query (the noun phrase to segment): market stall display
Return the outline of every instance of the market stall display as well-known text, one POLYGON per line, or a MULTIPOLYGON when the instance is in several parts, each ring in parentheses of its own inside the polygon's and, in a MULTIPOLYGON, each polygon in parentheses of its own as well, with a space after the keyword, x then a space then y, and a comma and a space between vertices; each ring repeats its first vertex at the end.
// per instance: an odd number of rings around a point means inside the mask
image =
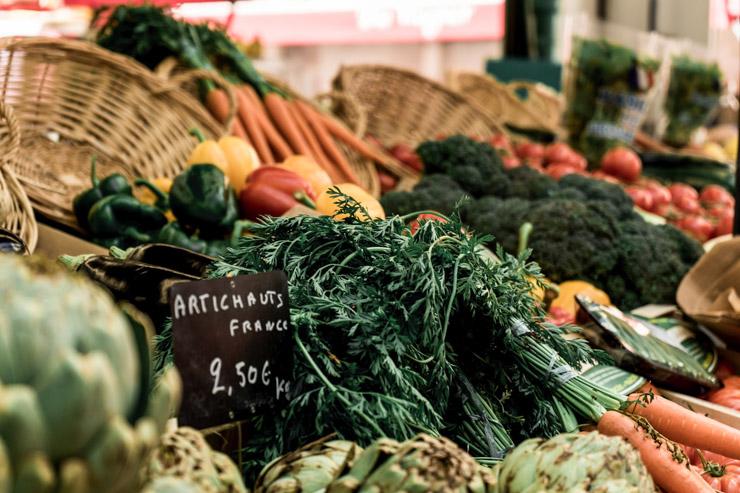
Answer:
MULTIPOLYGON (((179 11, 150 6, 113 6, 98 12, 87 41, 13 38, 0 45, 0 355, 0 492, 162 493, 519 492, 734 493, 740 485, 740 431, 737 240, 729 239, 737 195, 731 164, 691 153, 694 145, 668 149, 655 135, 637 134, 648 94, 664 81, 654 78, 657 63, 611 42, 579 39, 570 62, 567 107, 562 115, 557 96, 525 83, 499 84, 489 77, 457 73, 452 90, 414 73, 382 65, 344 66, 335 77, 333 92, 310 99, 256 68, 230 32, 210 21, 186 22, 179 11), (74 248, 43 249, 54 261, 30 255, 35 242, 34 210, 52 228, 64 227, 81 239, 74 248)), ((677 57, 665 107, 674 121, 667 135, 673 145, 690 135, 722 85, 714 70, 677 57)), ((710 137, 713 143, 732 144, 727 129, 710 137)))

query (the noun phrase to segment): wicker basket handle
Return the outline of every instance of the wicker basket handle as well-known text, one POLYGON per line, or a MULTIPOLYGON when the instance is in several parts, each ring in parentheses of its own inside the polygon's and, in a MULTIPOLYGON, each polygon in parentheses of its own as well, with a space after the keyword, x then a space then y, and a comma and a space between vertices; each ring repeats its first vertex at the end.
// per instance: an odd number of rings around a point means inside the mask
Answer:
MULTIPOLYGON (((335 90, 327 93, 317 95, 315 99, 320 102, 327 100, 331 108, 336 102, 340 102, 348 109, 348 113, 358 115, 354 124, 352 130, 357 136, 362 138, 366 135, 368 119, 367 112, 360 102, 351 94, 335 90)), ((349 123, 345 120, 341 119, 346 126, 349 123)))
POLYGON ((8 103, 0 100, 0 125, 4 123, 7 128, 7 134, 4 139, 7 143, 1 142, 3 150, 3 154, 0 158, 0 168, 16 161, 20 146, 20 126, 12 108, 8 103))
MULTIPOLYGON (((203 69, 195 69, 186 71, 171 77, 165 77, 168 83, 165 87, 153 92, 158 93, 165 92, 176 88, 180 88, 188 83, 203 79, 211 80, 224 90, 227 96, 229 103, 229 109, 226 120, 223 124, 227 133, 229 133, 237 113, 237 104, 236 95, 232 86, 222 77, 218 74, 212 71, 203 69)), ((166 60, 157 68, 156 73, 161 76, 170 74, 171 70, 160 70, 168 60, 166 60)))

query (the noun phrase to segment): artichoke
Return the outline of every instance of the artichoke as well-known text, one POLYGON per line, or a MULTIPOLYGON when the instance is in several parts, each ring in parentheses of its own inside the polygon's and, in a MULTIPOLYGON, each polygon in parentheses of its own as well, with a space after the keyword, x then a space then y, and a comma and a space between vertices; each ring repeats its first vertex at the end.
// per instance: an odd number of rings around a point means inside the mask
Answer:
POLYGON ((113 302, 107 293, 84 278, 72 275, 48 261, 37 258, 0 255, 0 378, 0 493, 20 492, 128 493, 138 488, 140 467, 159 439, 160 432, 179 395, 179 378, 174 370, 168 373, 149 394, 149 355, 145 323, 133 312, 127 317, 113 302))
POLYGON ((192 492, 203 493, 247 493, 237 466, 226 455, 212 450, 201 433, 191 428, 182 427, 164 435, 159 446, 152 456, 145 470, 145 476, 149 483, 143 493, 188 493, 192 492))
POLYGON ((584 493, 588 492, 609 493, 644 493, 656 491, 655 486, 636 449, 622 438, 602 435, 597 432, 561 434, 546 441, 538 438, 526 440, 509 453, 503 462, 496 469, 499 487, 498 493, 584 493))
POLYGON ((401 443, 387 438, 377 440, 363 451, 353 443, 341 441, 317 442, 276 460, 264 468, 255 487, 255 493, 337 493, 368 492, 383 493, 406 492, 410 493, 423 492, 496 493, 496 482, 492 471, 478 464, 472 457, 446 438, 437 438, 421 433, 414 438, 401 443))

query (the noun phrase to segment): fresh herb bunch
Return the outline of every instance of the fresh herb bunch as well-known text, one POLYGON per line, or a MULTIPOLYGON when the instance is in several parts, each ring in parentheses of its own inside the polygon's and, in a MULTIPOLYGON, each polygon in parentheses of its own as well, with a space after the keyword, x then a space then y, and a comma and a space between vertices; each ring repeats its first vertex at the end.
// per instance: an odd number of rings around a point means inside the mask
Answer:
MULTIPOLYGON (((468 234, 455 214, 445 223, 424 220, 419 230, 412 236, 402 217, 361 222, 361 207, 351 198, 337 194, 339 213, 350 216, 342 223, 327 217, 268 218, 213 265, 212 278, 277 270, 287 272, 295 343, 294 398, 282 412, 251 418, 252 430, 246 454, 255 466, 333 431, 343 438, 366 444, 381 436, 405 440, 420 432, 449 435, 475 456, 497 458, 516 441, 534 434, 550 436, 573 426, 573 412, 597 419, 604 407, 618 408, 621 399, 576 377, 561 378, 572 368, 600 356, 583 341, 561 338, 565 329, 542 323, 544 314, 531 297, 531 279, 540 279, 539 267, 522 257, 514 257, 500 250, 496 259, 482 246, 492 239, 468 234)), ((169 350, 167 334, 160 341, 160 351, 169 350)))

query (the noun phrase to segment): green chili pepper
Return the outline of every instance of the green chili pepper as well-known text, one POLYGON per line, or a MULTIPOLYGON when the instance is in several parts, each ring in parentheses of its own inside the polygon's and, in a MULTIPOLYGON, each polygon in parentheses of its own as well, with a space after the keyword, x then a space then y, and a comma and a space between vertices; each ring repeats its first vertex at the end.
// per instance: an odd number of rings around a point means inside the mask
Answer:
POLYGON ((165 212, 170 208, 168 195, 160 190, 158 187, 149 181, 141 178, 137 178, 134 183, 137 186, 142 186, 146 188, 152 192, 156 198, 155 206, 159 209, 165 212))
POLYGON ((102 238, 127 238, 141 243, 150 242, 157 231, 167 224, 167 220, 163 213, 155 207, 140 202, 132 196, 124 194, 115 194, 103 198, 92 207, 88 216, 88 222, 90 230, 94 236, 102 238))
POLYGON ((92 187, 76 195, 73 201, 73 210, 79 225, 87 229, 87 217, 91 208, 100 200, 104 197, 100 187, 100 182, 96 175, 96 165, 97 157, 93 156, 91 160, 91 166, 90 179, 92 187))
POLYGON ((157 239, 158 242, 181 247, 186 248, 199 253, 204 253, 206 250, 208 245, 205 241, 194 236, 191 236, 186 233, 177 222, 171 222, 162 228, 159 232, 157 239))
POLYGON ((217 234, 229 231, 238 217, 238 213, 234 191, 226 185, 224 173, 216 166, 209 164, 194 164, 175 178, 169 195, 171 208, 178 220, 184 227, 197 229, 206 234, 217 234))

